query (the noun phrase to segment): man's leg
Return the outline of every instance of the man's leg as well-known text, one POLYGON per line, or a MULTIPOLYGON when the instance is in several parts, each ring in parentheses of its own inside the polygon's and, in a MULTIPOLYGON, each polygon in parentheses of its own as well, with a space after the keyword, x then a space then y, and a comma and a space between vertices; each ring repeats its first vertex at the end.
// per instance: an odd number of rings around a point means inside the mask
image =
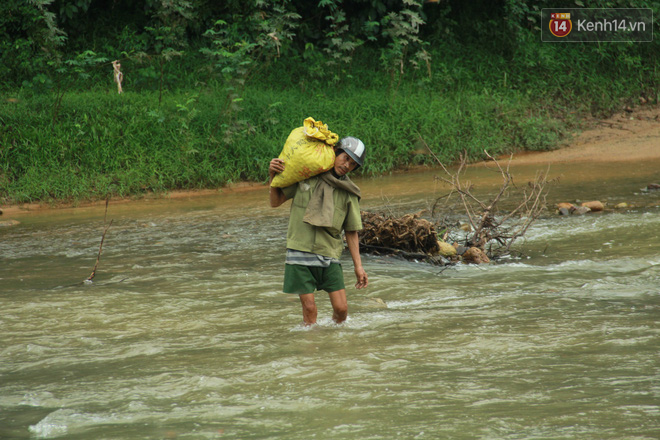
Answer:
POLYGON ((317 309, 314 297, 314 293, 310 293, 308 294, 303 294, 299 295, 301 301, 304 325, 309 326, 315 324, 317 319, 317 309))
POLYGON ((330 300, 333 308, 333 320, 338 324, 343 322, 347 319, 348 308, 345 288, 340 290, 329 293, 330 300))

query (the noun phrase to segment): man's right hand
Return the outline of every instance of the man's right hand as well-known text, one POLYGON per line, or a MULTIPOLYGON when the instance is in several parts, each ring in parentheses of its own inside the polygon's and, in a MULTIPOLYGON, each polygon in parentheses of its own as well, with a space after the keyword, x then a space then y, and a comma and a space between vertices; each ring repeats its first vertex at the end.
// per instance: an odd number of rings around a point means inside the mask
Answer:
MULTIPOLYGON (((270 199, 270 203, 271 207, 277 207, 281 205, 286 201, 286 197, 280 188, 276 188, 272 187, 269 187, 270 199)), ((269 171, 270 183, 271 183, 275 175, 280 173, 284 171, 285 165, 284 161, 278 158, 271 159, 269 166, 269 171)))
POLYGON ((269 174, 271 178, 280 173, 284 171, 285 165, 284 161, 278 158, 273 158, 275 159, 272 159, 269 165, 269 174))

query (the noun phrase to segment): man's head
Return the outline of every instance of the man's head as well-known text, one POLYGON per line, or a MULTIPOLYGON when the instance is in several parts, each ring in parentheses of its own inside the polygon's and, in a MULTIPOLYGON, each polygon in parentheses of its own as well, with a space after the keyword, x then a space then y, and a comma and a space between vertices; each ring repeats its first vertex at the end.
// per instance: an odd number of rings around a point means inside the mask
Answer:
POLYGON ((334 167, 334 170, 337 175, 342 176, 364 164, 365 150, 364 142, 354 137, 345 137, 339 141, 335 148, 336 155, 334 167))

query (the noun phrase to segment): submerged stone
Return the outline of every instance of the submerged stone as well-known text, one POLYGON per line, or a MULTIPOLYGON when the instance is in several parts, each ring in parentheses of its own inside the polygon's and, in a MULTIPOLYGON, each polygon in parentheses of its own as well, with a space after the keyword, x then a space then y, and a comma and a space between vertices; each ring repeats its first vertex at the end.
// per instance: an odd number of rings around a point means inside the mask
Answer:
POLYGON ((16 220, 8 220, 4 221, 0 221, 0 227, 8 227, 15 226, 20 224, 20 222, 16 220))
POLYGON ((592 211, 591 210, 589 207, 585 206, 581 206, 577 208, 571 213, 574 215, 584 215, 592 211))
POLYGON ((467 247, 459 245, 456 243, 454 243, 453 246, 456 250, 456 253, 459 255, 463 255, 468 249, 467 247))

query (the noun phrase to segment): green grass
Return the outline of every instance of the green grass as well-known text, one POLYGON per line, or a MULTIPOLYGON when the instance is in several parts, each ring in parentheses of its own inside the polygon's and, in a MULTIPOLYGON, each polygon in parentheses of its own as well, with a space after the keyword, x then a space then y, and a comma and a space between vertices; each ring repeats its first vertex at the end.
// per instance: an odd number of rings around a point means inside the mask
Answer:
POLYGON ((4 102, 1 106, 2 176, 0 180, 0 195, 5 201, 22 202, 55 199, 103 198, 107 195, 123 196, 145 192, 175 189, 213 187, 240 180, 265 180, 268 160, 278 154, 290 130, 300 125, 305 117, 312 116, 329 124, 331 129, 341 135, 360 136, 369 147, 368 160, 361 172, 372 175, 382 173, 413 163, 430 163, 430 156, 420 153, 420 145, 426 144, 443 160, 452 161, 463 151, 477 159, 485 148, 494 154, 515 149, 552 149, 559 137, 556 131, 547 131, 548 117, 520 118, 526 109, 519 100, 480 94, 467 94, 452 98, 434 96, 426 92, 410 90, 392 103, 376 90, 329 90, 325 97, 306 100, 287 91, 249 89, 241 103, 243 110, 230 117, 223 115, 218 105, 223 95, 208 89, 193 99, 189 93, 168 94, 159 107, 156 92, 113 94, 98 91, 68 93, 63 100, 57 119, 53 125, 50 97, 46 96, 19 97, 17 103, 4 102))
POLYGON ((486 149, 491 155, 528 150, 538 151, 556 148, 570 131, 577 129, 581 115, 606 116, 642 94, 657 104, 655 61, 658 57, 656 46, 637 48, 618 46, 552 45, 529 41, 507 56, 449 44, 434 47, 432 79, 410 69, 400 83, 380 68, 376 52, 364 53, 339 82, 310 70, 299 59, 279 59, 250 80, 234 102, 228 97, 228 85, 201 73, 203 61, 196 59, 188 65, 183 60, 167 66, 171 78, 185 78, 185 81, 168 80, 161 103, 158 88, 144 80, 125 83, 125 94, 117 95, 114 83, 99 81, 91 90, 83 83, 66 91, 55 118, 53 91, 30 88, 2 92, 0 103, 0 203, 58 200, 72 201, 138 195, 151 191, 216 187, 241 180, 266 181, 268 160, 278 155, 288 134, 308 116, 322 120, 341 136, 359 136, 368 147, 366 165, 359 170, 366 175, 377 175, 413 164, 433 164, 435 159, 426 152, 426 144, 445 164, 454 161, 464 152, 473 160, 482 158, 486 149))

